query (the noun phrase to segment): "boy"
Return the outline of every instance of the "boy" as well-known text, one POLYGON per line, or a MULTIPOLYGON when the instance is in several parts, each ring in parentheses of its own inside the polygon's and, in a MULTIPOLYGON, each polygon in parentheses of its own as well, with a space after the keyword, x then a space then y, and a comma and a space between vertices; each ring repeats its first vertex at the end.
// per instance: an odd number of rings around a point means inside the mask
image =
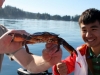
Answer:
POLYGON ((53 69, 54 75, 64 75, 72 73, 74 70, 74 75, 100 75, 100 10, 93 8, 92 8, 85 10, 80 16, 79 20, 79 24, 81 32, 81 35, 85 43, 86 44, 82 45, 79 47, 77 49, 78 56, 76 56, 74 52, 73 54, 75 55, 71 56, 67 57, 66 59, 62 60, 62 62, 57 64, 58 65, 53 66, 53 69))

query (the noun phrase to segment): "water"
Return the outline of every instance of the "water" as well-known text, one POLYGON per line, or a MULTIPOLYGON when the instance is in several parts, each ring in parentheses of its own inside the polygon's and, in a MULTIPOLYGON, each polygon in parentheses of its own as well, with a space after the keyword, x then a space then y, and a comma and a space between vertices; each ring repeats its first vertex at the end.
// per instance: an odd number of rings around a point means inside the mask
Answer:
MULTIPOLYGON (((21 20, 17 19, 0 19, 0 24, 2 24, 9 29, 19 29, 17 30, 21 29, 25 30, 30 33, 41 32, 45 31, 52 32, 60 35, 58 36, 64 38, 67 42, 75 48, 80 45, 84 43, 83 42, 81 38, 80 33, 78 22, 66 21, 60 21, 46 20, 42 20, 30 19, 32 20, 28 19, 21 20)), ((10 61, 8 57, 5 55, 2 67, 2 71, 1 71, 0 75, 18 75, 17 73, 17 69, 21 67, 21 66, 14 61, 10 61)), ((43 43, 38 43, 40 44, 28 45, 30 50, 30 52, 32 52, 34 54, 40 55, 42 54, 42 50, 45 46, 45 44, 43 43)), ((69 54, 62 46, 61 47, 63 50, 63 54, 62 59, 66 58, 69 54)), ((51 70, 52 69, 48 70, 51 71, 51 70)), ((71 75, 73 75, 72 73, 71 75)))

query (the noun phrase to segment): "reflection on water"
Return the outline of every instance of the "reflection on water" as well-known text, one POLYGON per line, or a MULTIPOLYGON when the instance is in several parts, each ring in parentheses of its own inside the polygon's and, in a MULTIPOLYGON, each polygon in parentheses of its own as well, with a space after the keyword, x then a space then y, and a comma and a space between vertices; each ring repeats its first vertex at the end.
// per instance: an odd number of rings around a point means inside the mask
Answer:
MULTIPOLYGON (((81 40, 79 26, 77 22, 67 21, 60 21, 46 20, 42 20, 30 19, 32 20, 28 19, 23 20, 15 19, 0 19, 0 24, 2 24, 8 28, 9 29, 21 29, 25 30, 30 33, 32 34, 36 32, 45 32, 43 31, 52 32, 60 35, 58 36, 61 37, 64 39, 71 45, 75 48, 81 44, 83 43, 82 38, 81 40)), ((6 55, 3 63, 3 68, 1 69, 3 69, 1 73, 1 75, 17 75, 17 72, 16 72, 18 68, 22 67, 20 66, 15 62, 10 62, 10 61, 6 55), (8 68, 9 66, 9 70, 8 68)), ((30 50, 33 54, 41 55, 42 53, 43 48, 45 47, 45 43, 40 43, 38 44, 28 45, 30 50)), ((62 59, 66 58, 69 54, 61 45, 62 51, 63 49, 63 54, 62 59)))

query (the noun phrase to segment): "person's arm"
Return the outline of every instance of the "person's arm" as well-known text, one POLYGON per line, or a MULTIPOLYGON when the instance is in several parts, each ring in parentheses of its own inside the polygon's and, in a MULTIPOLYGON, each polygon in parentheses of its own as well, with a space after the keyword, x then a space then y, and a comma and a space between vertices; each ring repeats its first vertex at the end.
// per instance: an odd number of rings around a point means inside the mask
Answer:
MULTIPOLYGON (((3 26, 3 25, 0 25, 0 38, 5 32, 9 31, 7 29, 6 27, 3 26)), ((2 61, 3 60, 4 54, 0 54, 0 71, 1 71, 2 61)), ((1 49, 1 45, 0 45, 0 49, 1 49)), ((0 50, 1 51, 1 50, 0 50)), ((1 53, 1 52, 0 53, 1 53)))
POLYGON ((18 42, 15 41, 11 42, 12 38, 13 37, 7 34, 12 33, 18 33, 22 35, 25 34, 25 35, 29 35, 29 33, 28 33, 24 30, 8 30, 7 32, 0 37, 0 54, 5 54, 3 53, 10 55, 8 54, 13 54, 13 57, 11 57, 15 60, 25 68, 30 71, 33 72, 37 72, 35 73, 41 72, 46 70, 60 61, 61 61, 62 52, 61 49, 58 51, 56 50, 58 50, 58 46, 53 44, 47 44, 45 49, 43 51, 43 55, 42 55, 43 57, 36 56, 34 55, 28 54, 24 48, 22 48, 22 42, 18 41, 20 42, 16 41, 18 42))
POLYGON ((36 73, 44 71, 51 67, 51 65, 47 62, 43 60, 42 56, 40 56, 29 54, 25 51, 27 50, 23 48, 22 49, 16 52, 12 58, 21 65, 25 68, 31 72, 36 73))
POLYGON ((55 75, 64 75, 69 74, 73 72, 75 68, 76 54, 74 52, 73 56, 70 56, 63 60, 62 59, 62 63, 59 63, 55 65, 52 67, 53 73, 55 75))
POLYGON ((58 47, 53 45, 48 44, 51 46, 43 50, 43 55, 41 56, 34 55, 30 54, 28 54, 24 48, 22 48, 14 54, 12 58, 21 65, 25 68, 31 72, 36 73, 42 72, 48 69, 60 61, 61 61, 62 52, 61 49, 57 52, 56 51, 58 47))

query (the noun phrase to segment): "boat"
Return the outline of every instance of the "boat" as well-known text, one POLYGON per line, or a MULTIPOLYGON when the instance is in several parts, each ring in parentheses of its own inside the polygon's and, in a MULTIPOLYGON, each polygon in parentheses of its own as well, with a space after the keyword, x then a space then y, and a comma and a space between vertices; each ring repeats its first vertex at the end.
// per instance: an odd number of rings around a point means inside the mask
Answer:
POLYGON ((32 73, 27 70, 27 69, 20 68, 18 69, 17 70, 18 75, 52 75, 52 73, 50 71, 49 73, 47 69, 46 71, 39 73, 32 73))

